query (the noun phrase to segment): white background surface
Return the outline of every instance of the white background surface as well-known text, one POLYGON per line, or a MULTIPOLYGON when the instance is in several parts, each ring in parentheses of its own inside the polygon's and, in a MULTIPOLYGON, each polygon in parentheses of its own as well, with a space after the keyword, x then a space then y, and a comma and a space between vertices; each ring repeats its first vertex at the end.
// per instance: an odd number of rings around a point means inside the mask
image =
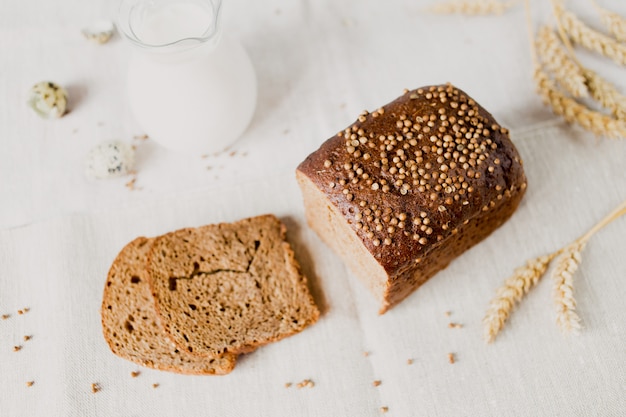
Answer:
MULTIPOLYGON (((626 197, 625 142, 609 142, 560 124, 534 95, 522 8, 498 17, 431 16, 422 12, 428 1, 225 1, 225 29, 242 40, 257 69, 260 84, 258 110, 249 129, 228 154, 206 158, 169 154, 150 141, 138 143, 138 191, 125 188, 128 178, 94 182, 83 177, 84 154, 102 139, 129 139, 142 133, 132 120, 124 96, 125 68, 130 52, 118 36, 102 47, 84 41, 79 30, 94 19, 115 16, 116 1, 0 1, 0 229, 0 307, 0 314, 12 313, 12 319, 0 322, 0 416, 297 415, 378 415, 380 406, 389 406, 389 415, 484 416, 549 415, 623 415, 626 405, 626 322, 623 255, 626 226, 624 218, 594 238, 586 250, 580 273, 575 276, 576 294, 586 330, 576 339, 563 338, 554 325, 549 282, 542 282, 515 313, 506 330, 492 347, 480 340, 480 320, 495 289, 516 265, 571 241, 626 197), (307 228, 293 172, 298 163, 324 140, 353 121, 362 109, 373 109, 395 98, 403 89, 450 81, 464 89, 511 129, 525 162, 530 187, 517 215, 489 239, 459 259, 394 310, 379 318, 373 300, 340 262, 307 228), (135 366, 112 355, 101 336, 98 310, 106 272, 117 251, 133 237, 263 213, 274 212, 287 221, 292 242, 325 312, 319 323, 301 334, 244 357, 229 377, 187 377, 146 370, 137 379, 129 378, 135 366), (69 88, 72 112, 58 121, 41 120, 24 104, 30 85, 46 78, 69 88), (284 382, 299 382, 307 377, 316 381, 314 389, 284 389, 284 382), (90 383, 99 382, 104 390, 93 396, 90 383), (465 324, 463 329, 447 329, 450 320, 465 324), (32 311, 20 317, 14 311, 28 305, 32 311), (447 353, 457 353, 458 363, 448 364, 447 353), (23 351, 12 353, 13 344, 25 344, 23 351), (33 334, 32 341, 21 343, 23 334, 33 334), (25 388, 26 380, 36 380, 34 387, 25 388)), ((623 79, 623 67, 582 56, 614 81, 623 79)), ((593 23, 594 16, 582 6, 576 9, 593 23)), ((537 9, 537 20, 549 21, 537 9)), ((624 5, 605 2, 616 10, 624 5)))

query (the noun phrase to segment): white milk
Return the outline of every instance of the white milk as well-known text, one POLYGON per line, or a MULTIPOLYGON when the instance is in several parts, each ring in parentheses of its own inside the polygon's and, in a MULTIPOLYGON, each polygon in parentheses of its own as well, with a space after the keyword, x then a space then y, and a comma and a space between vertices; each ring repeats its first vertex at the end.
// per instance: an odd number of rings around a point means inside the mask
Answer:
POLYGON ((201 37, 208 28, 213 19, 212 11, 208 7, 204 7, 200 4, 193 2, 176 2, 174 3, 166 3, 160 6, 144 12, 144 16, 138 23, 135 32, 140 40, 149 45, 162 45, 177 41, 182 39, 196 37, 201 37))
MULTIPOLYGON (((214 46, 215 39, 202 43, 191 40, 174 47, 151 48, 150 52, 138 52, 131 62, 128 74, 128 88, 130 104, 138 122, 149 136, 162 145, 170 149, 193 153, 205 153, 219 151, 231 144, 244 132, 252 117, 256 105, 257 89, 255 73, 248 56, 240 44, 224 37, 214 46)), ((180 1, 169 3, 145 13, 133 29, 141 42, 148 45, 165 45, 187 38, 201 37, 212 23, 213 17, 210 10, 192 2, 180 1)))

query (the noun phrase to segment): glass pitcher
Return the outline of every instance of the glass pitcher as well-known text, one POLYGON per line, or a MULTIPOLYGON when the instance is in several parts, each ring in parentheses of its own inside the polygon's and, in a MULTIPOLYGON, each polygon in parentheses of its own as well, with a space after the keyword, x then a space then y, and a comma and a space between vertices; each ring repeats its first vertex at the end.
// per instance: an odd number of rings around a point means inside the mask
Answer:
POLYGON ((152 139, 167 148, 178 151, 204 154, 222 150, 239 138, 249 124, 255 110, 257 97, 257 82, 253 66, 246 52, 238 42, 222 35, 220 21, 221 0, 122 0, 118 18, 118 28, 123 35, 135 48, 128 70, 127 88, 130 106, 138 123, 152 139))

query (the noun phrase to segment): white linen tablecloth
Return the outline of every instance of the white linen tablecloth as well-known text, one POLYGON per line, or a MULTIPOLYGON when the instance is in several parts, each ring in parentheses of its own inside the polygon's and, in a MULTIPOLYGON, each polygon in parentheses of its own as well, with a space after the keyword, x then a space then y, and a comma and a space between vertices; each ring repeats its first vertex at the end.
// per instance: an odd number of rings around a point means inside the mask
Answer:
POLYGON ((574 278, 578 308, 585 329, 579 337, 563 337, 555 326, 550 280, 543 280, 521 305, 493 346, 481 340, 481 318, 494 291, 517 265, 572 241, 624 198, 623 161, 626 142, 597 142, 556 127, 513 133, 525 162, 529 183, 528 192, 515 216, 485 241, 458 259, 398 306, 381 317, 370 294, 306 225, 299 191, 293 175, 276 176, 243 183, 236 187, 209 188, 146 204, 94 214, 74 215, 0 232, 0 313, 11 313, 12 318, 0 322, 0 407, 3 416, 175 416, 253 416, 377 416, 384 405, 393 416, 508 416, 531 415, 570 416, 620 416, 626 408, 626 332, 624 240, 626 217, 599 233, 584 250, 582 266, 574 278), (151 236, 182 227, 237 219, 267 212, 277 213, 289 226, 288 234, 324 314, 318 323, 300 334, 262 348, 241 358, 231 375, 220 377, 191 377, 144 369, 136 379, 129 375, 138 367, 111 354, 101 334, 99 310, 107 269, 122 245, 139 235, 151 236), (305 379, 314 380, 315 388, 284 388, 287 382, 297 383, 305 379), (91 394, 90 383, 100 383, 103 391, 91 394), (447 328, 450 321, 464 324, 462 329, 447 328), (31 308, 27 315, 14 314, 23 307, 31 308), (448 363, 447 353, 455 353, 456 363, 448 363), (16 343, 24 346, 18 353, 11 350, 16 343), (34 335, 31 341, 20 340, 25 334, 34 335), (24 383, 32 379, 36 383, 28 389, 24 383))
MULTIPOLYGON (((125 99, 124 80, 129 51, 118 36, 104 46, 89 44, 79 30, 93 20, 115 16, 116 1, 80 0, 9 2, 0 3, 0 313, 12 316, 0 322, 0 416, 377 416, 385 406, 389 416, 623 416, 626 412, 625 217, 600 232, 585 249, 581 266, 574 279, 578 310, 585 328, 579 337, 562 337, 555 325, 549 276, 523 301, 493 346, 481 340, 481 320, 491 297, 507 276, 527 259, 552 251, 579 236, 626 197, 625 141, 598 140, 582 130, 569 128, 555 118, 534 93, 522 7, 498 17, 433 16, 424 12, 431 1, 225 0, 225 31, 240 38, 251 56, 259 78, 259 103, 250 128, 228 152, 207 157, 171 154, 150 141, 138 141, 137 191, 123 186, 130 178, 91 182, 82 173, 86 151, 105 139, 129 140, 142 133, 132 119, 125 99), (372 110, 398 96, 403 89, 449 81, 466 91, 512 131, 529 179, 528 192, 515 216, 485 241, 465 254, 383 317, 367 291, 305 224, 303 208, 293 172, 299 162, 329 137, 352 122, 363 109, 372 110), (144 369, 136 379, 130 376, 138 367, 111 354, 101 334, 99 310, 107 269, 122 246, 138 235, 152 236, 178 228, 232 220, 268 212, 278 214, 289 227, 288 235, 324 313, 318 323, 302 333, 242 357, 232 374, 222 377, 190 377, 144 369), (58 121, 40 120, 24 103, 30 85, 48 79, 68 87, 72 112, 58 121), (297 389, 295 385, 306 378, 315 381, 315 387, 297 389), (93 395, 90 384, 99 383, 103 390, 93 395), (448 322, 463 323, 462 329, 448 329, 448 322), (448 363, 448 352, 456 354, 456 364, 448 363)), ((581 59, 623 88, 623 68, 581 51, 581 59)), ((572 7, 592 24, 601 27, 588 2, 570 1, 572 7)), ((535 23, 549 23, 546 2, 533 1, 535 23)), ((626 16, 626 3, 602 1, 604 5, 626 16)))

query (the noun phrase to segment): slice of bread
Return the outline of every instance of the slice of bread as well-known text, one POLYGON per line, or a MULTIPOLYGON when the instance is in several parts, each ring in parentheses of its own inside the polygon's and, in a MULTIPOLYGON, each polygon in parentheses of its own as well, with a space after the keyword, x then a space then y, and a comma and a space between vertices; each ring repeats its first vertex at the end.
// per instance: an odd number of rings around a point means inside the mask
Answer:
POLYGON ((202 358, 177 349, 160 326, 154 307, 154 301, 151 294, 146 270, 147 254, 154 239, 139 237, 124 247, 111 266, 104 289, 101 317, 104 336, 113 353, 123 358, 147 367, 185 374, 212 375, 221 375, 229 373, 235 366, 236 356, 232 354, 202 358))
POLYGON ((301 273, 290 246, 285 240, 286 228, 274 215, 264 215, 240 221, 179 230, 157 238, 150 251, 149 262, 150 281, 157 312, 166 331, 179 349, 200 356, 250 352, 257 347, 297 333, 318 320, 319 312, 307 287, 307 280, 301 273))

